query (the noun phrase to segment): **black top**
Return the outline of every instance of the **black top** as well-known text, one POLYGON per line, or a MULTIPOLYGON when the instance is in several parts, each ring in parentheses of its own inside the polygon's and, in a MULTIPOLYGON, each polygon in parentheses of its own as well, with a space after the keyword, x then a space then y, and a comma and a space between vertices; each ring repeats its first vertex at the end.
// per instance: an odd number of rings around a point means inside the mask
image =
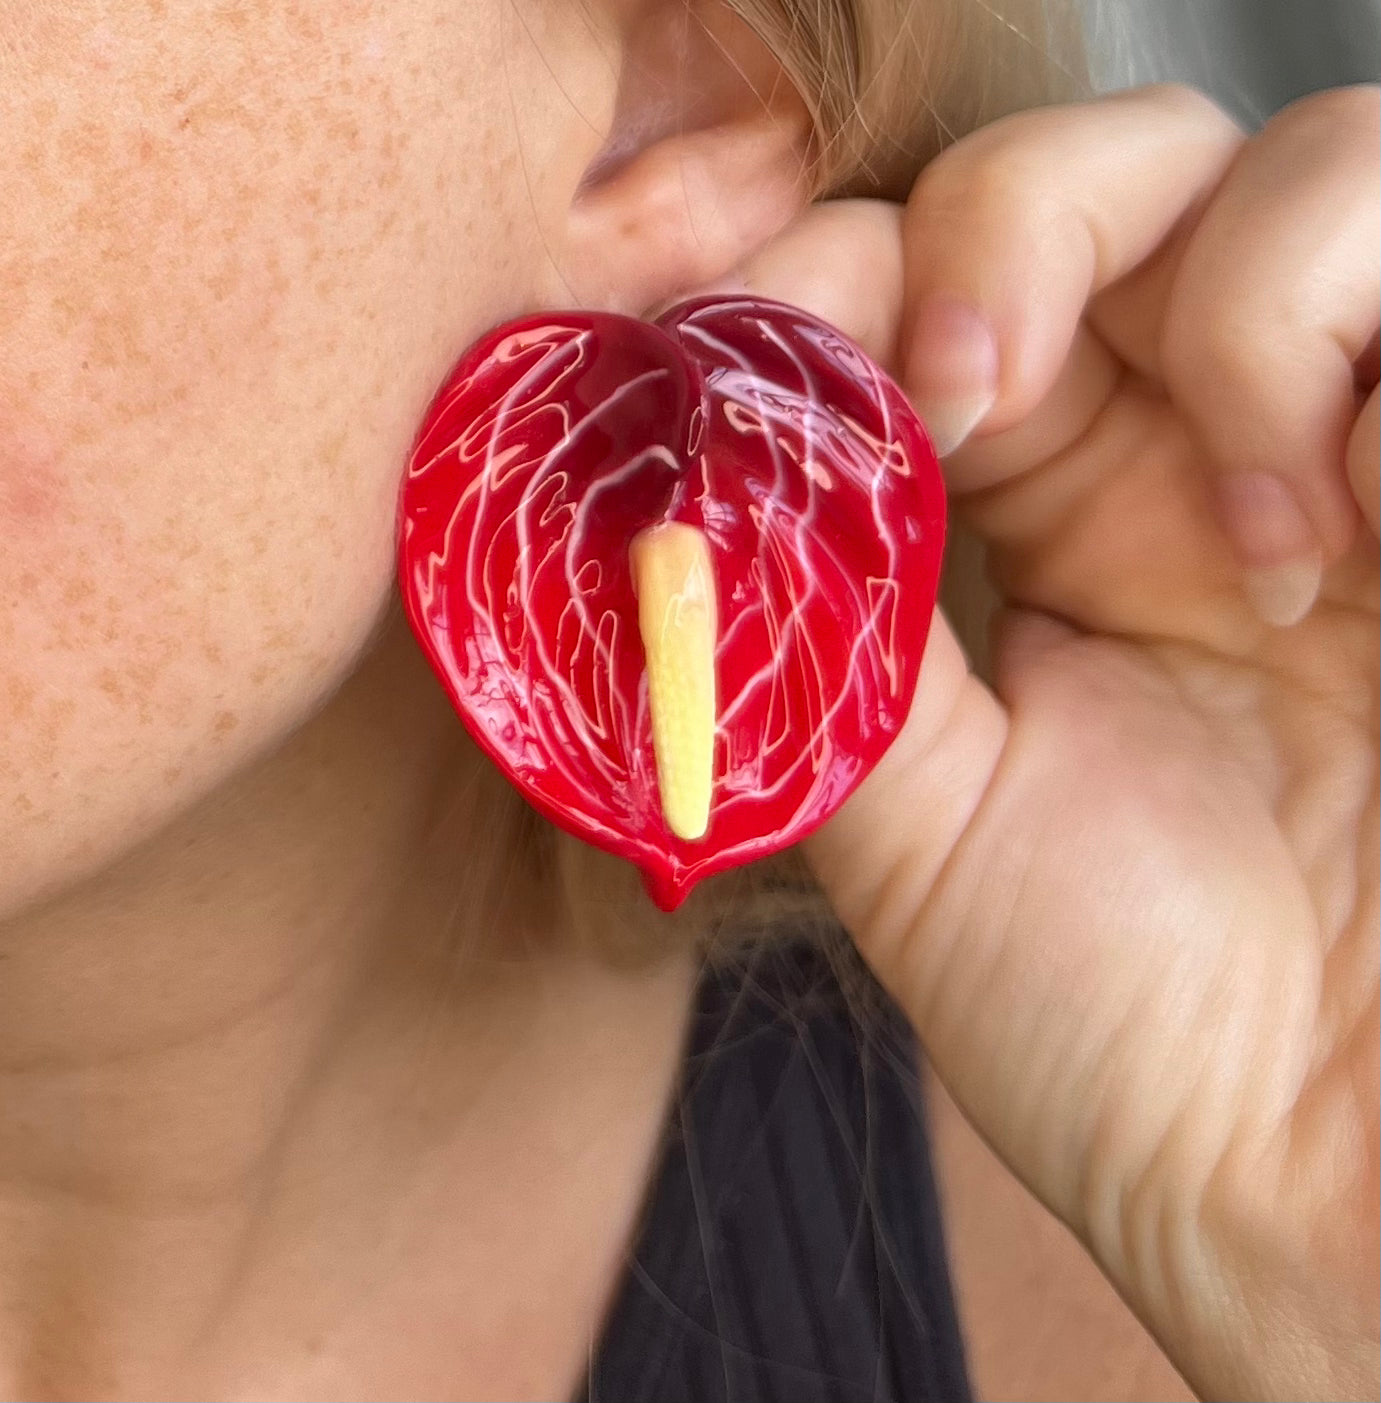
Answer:
POLYGON ((586 1403, 964 1403, 970 1398, 925 1133, 910 1032, 874 986, 865 1013, 844 992, 829 960, 815 944, 765 946, 735 966, 709 969, 701 982, 680 1090, 635 1250, 589 1375, 586 1403))

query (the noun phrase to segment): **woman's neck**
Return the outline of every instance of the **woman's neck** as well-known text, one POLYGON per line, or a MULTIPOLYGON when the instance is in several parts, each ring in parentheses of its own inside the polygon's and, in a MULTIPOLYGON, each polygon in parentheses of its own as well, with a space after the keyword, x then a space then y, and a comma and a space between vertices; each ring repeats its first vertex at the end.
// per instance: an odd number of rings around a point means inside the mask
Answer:
POLYGON ((534 1117, 543 1134, 573 1134, 592 1103, 622 1115, 643 1108, 611 1146, 633 1172, 607 1205, 591 1200, 590 1234, 623 1204, 631 1214, 675 1061, 690 980, 688 961, 617 975, 548 933, 513 954, 492 910, 478 909, 462 886, 469 852, 493 853, 492 814, 508 797, 460 732, 405 639, 395 630, 322 714, 281 750, 108 871, 0 931, 0 1394, 137 1392, 218 1371, 252 1391, 274 1392, 274 1379, 240 1377, 236 1320, 305 1387, 314 1367, 293 1354, 298 1333, 326 1333, 360 1308, 361 1276, 387 1297, 393 1269, 380 1242, 356 1262, 361 1232, 439 1191, 462 1223, 467 1204, 506 1184, 487 1216, 517 1203, 507 1257, 521 1259, 526 1211, 511 1160, 529 1153, 534 1117), (312 1282, 304 1297, 282 1278, 286 1242, 312 1282), (648 1049, 647 1071, 628 1076, 629 1043, 648 1049), (302 1318, 274 1347, 275 1327, 302 1318))

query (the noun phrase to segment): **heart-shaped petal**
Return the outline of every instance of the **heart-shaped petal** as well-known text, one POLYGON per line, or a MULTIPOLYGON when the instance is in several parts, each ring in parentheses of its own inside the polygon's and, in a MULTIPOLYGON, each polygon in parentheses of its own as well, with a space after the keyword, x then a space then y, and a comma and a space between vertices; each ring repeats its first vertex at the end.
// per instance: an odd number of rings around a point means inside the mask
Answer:
POLYGON ((399 581, 412 628, 469 731, 533 805, 568 831, 638 864, 655 901, 671 910, 700 878, 799 841, 832 814, 887 749, 909 711, 937 586, 944 531, 944 491, 930 441, 898 387, 844 334, 798 309, 749 297, 686 302, 654 324, 608 314, 575 312, 529 317, 498 328, 467 351, 429 410, 403 483, 399 581), (650 591, 671 591, 653 612, 670 623, 649 625, 650 591))

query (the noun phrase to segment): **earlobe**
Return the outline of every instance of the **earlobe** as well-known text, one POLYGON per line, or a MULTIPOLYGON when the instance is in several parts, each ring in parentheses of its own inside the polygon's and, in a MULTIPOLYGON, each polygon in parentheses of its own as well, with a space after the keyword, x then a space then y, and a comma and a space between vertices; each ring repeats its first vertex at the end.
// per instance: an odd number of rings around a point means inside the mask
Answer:
POLYGON ((626 49, 613 127, 570 204, 558 275, 564 287, 552 300, 576 298, 584 305, 635 314, 691 288, 718 281, 789 221, 809 197, 810 121, 805 107, 756 33, 716 2, 712 25, 694 8, 668 0, 651 0, 657 11, 644 15, 626 49))

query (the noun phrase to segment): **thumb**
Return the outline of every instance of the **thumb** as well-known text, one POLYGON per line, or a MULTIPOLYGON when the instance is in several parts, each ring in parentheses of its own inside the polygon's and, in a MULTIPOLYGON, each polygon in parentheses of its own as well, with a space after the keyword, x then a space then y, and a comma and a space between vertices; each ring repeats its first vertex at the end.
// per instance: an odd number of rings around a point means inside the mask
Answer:
POLYGON ((902 1006, 924 1039, 923 1011, 912 1007, 914 991, 924 986, 905 965, 917 943, 909 940, 935 883, 988 788, 1007 737, 1007 715, 990 691, 970 671, 963 652, 941 612, 935 611, 911 711, 897 741, 836 815, 805 843, 805 851, 835 909, 878 976, 902 1006))

